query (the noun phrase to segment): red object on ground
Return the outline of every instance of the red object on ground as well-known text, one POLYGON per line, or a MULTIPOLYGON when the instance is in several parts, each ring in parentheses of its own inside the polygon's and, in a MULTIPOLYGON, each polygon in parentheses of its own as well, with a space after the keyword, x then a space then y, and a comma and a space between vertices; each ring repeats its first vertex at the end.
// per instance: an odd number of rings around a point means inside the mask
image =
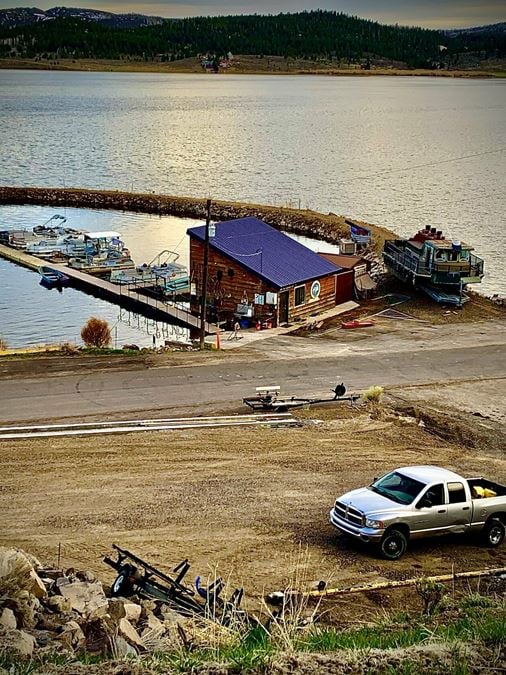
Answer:
POLYGON ((353 321, 344 322, 340 325, 344 329, 352 329, 365 327, 369 327, 375 325, 375 322, 371 320, 351 320, 353 321))

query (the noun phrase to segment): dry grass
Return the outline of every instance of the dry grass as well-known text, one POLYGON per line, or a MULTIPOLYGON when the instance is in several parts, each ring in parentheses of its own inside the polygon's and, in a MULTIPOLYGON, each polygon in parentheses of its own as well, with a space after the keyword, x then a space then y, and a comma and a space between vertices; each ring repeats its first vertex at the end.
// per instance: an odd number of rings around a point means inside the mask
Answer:
MULTIPOLYGON (((384 76, 425 76, 441 78, 465 78, 506 77, 506 72, 498 67, 487 70, 472 69, 466 70, 441 70, 411 69, 395 67, 374 67, 370 70, 363 70, 356 66, 347 67, 322 60, 296 59, 272 56, 237 55, 231 68, 221 70, 220 75, 232 74, 311 75, 350 76, 368 77, 377 75, 384 76)), ((84 71, 127 72, 184 73, 199 73, 210 77, 216 74, 209 75, 203 71, 198 60, 194 57, 172 62, 163 62, 135 60, 79 59, 60 59, 56 61, 36 61, 32 59, 0 59, 0 68, 84 71)))

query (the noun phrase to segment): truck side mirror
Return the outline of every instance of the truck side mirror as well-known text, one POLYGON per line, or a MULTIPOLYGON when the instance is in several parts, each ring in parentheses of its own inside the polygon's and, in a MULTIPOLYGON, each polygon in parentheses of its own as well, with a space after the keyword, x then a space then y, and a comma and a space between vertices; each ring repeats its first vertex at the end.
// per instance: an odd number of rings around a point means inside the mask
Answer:
POLYGON ((416 508, 420 509, 423 508, 429 508, 433 506, 433 504, 429 498, 425 497, 421 499, 416 508))

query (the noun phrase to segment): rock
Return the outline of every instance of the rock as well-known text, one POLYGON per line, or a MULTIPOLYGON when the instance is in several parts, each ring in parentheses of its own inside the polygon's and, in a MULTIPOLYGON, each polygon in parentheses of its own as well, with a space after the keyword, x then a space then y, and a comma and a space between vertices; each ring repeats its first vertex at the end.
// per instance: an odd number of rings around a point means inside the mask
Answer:
POLYGON ((135 623, 139 621, 141 614, 142 609, 140 605, 130 602, 125 602, 124 604, 125 616, 128 621, 135 623))
POLYGON ((123 600, 119 598, 110 598, 108 601, 108 613, 113 620, 113 621, 117 622, 126 616, 126 613, 123 600))
POLYGON ((60 595, 55 595, 48 598, 46 602, 47 606, 54 611, 60 613, 65 613, 71 611, 72 606, 69 600, 60 595))
MULTIPOLYGON (((47 594, 46 588, 26 554, 21 550, 12 548, 0 547, 0 578, 3 578, 6 584, 8 579, 8 584, 14 588, 22 589, 27 591, 38 598, 44 598, 47 594)), ((34 559, 39 565, 41 564, 34 559)))
POLYGON ((176 612, 172 609, 166 605, 162 605, 160 608, 160 613, 163 619, 163 624, 174 623, 179 623, 180 619, 181 619, 181 615, 176 612))
POLYGON ((82 629, 85 635, 85 641, 84 648, 91 654, 102 655, 104 656, 110 653, 110 649, 114 628, 108 624, 106 619, 97 619, 92 621, 87 622, 82 625, 82 629))
POLYGON ((85 643, 86 637, 79 624, 75 621, 71 620, 64 625, 60 634, 59 639, 68 646, 73 649, 81 647, 85 643))
POLYGON ((17 629, 17 623, 16 618, 13 611, 8 608, 4 608, 0 615, 0 625, 1 625, 8 629, 17 629))
POLYGON ((28 633, 22 630, 9 630, 4 637, 4 645, 7 650, 23 656, 32 656, 36 643, 34 637, 28 633))
POLYGON ((37 630, 33 632, 36 643, 39 648, 47 647, 52 641, 54 637, 50 631, 44 630, 37 630))
POLYGON ((158 605, 154 600, 148 599, 142 599, 140 605, 141 603, 142 608, 148 611, 154 612, 158 605))
POLYGON ((11 596, 11 607, 16 617, 18 628, 34 628, 37 623, 38 619, 37 615, 41 608, 40 601, 26 590, 23 590, 11 596))
POLYGON ((89 571, 79 571, 75 573, 78 580, 93 583, 97 581, 97 579, 93 573, 89 571))
POLYGON ((131 656, 137 656, 139 652, 120 635, 117 636, 113 637, 111 641, 113 654, 114 658, 121 658, 131 656))
POLYGON ((149 612, 146 617, 144 624, 144 628, 153 631, 158 631, 162 632, 166 629, 164 625, 153 613, 149 612))
POLYGON ((89 615, 95 612, 101 607, 105 607, 107 611, 108 602, 101 583, 99 582, 71 581, 65 577, 63 577, 57 580, 56 585, 61 595, 69 601, 72 608, 83 616, 89 615))
POLYGON ((126 639, 128 643, 142 650, 144 646, 141 638, 134 627, 126 618, 121 618, 118 624, 118 629, 120 634, 126 639))

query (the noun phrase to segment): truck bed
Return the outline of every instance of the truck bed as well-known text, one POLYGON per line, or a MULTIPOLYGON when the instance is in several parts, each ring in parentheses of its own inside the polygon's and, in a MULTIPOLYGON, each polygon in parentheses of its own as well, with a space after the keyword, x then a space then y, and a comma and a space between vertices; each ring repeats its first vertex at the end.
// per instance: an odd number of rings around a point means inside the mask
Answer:
POLYGON ((506 486, 499 484, 484 478, 474 478, 467 481, 472 492, 472 487, 478 486, 489 489, 494 491, 498 497, 501 496, 506 496, 506 486))

